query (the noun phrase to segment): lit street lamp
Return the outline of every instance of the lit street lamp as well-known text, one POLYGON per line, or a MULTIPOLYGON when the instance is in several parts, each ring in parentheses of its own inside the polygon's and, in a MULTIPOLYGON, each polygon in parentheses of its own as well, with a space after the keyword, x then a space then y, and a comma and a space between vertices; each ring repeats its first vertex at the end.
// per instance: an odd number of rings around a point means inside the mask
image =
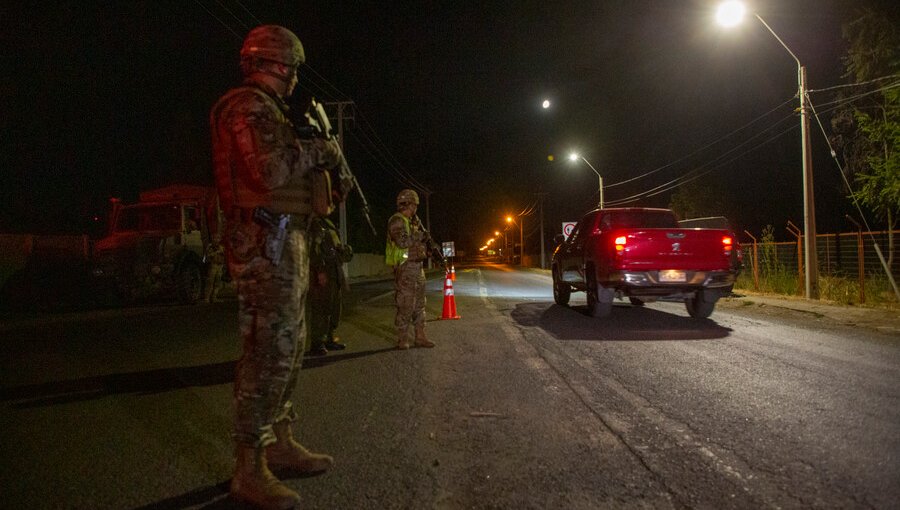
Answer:
POLYGON ((510 214, 506 218, 507 223, 512 224, 518 224, 520 231, 520 265, 524 265, 524 253, 523 230, 523 221, 521 218, 517 223, 510 214))
POLYGON ((503 235, 503 245, 502 249, 499 249, 501 256, 508 259, 508 250, 507 252, 508 237, 505 231, 504 232, 498 231, 494 231, 495 238, 503 235))
POLYGON ((604 201, 603 192, 603 182, 602 177, 600 174, 587 159, 580 155, 576 153, 572 153, 568 158, 572 161, 576 161, 580 159, 590 167, 598 177, 599 208, 603 208, 604 201))
MULTIPOLYGON (((754 13, 756 17, 787 51, 796 62, 798 67, 798 92, 800 100, 802 151, 804 203, 805 269, 805 294, 808 299, 818 299, 817 270, 816 235, 812 163, 810 155, 809 122, 809 110, 806 94, 806 69, 793 52, 772 29, 758 14, 754 13)), ((745 12, 744 4, 735 0, 731 0, 720 5, 717 12, 717 21, 724 26, 729 27, 739 24, 745 12)))

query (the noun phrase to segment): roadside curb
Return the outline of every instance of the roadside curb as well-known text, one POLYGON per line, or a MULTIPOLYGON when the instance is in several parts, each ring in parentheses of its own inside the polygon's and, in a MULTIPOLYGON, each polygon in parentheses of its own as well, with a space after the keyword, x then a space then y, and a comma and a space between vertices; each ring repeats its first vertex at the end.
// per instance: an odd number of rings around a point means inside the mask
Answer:
POLYGON ((798 312, 812 314, 818 317, 824 317, 846 325, 864 327, 900 336, 900 313, 896 310, 885 308, 875 308, 843 305, 831 302, 762 294, 751 291, 737 290, 731 297, 725 298, 724 302, 734 302, 738 306, 755 305, 759 307, 771 306, 798 312))

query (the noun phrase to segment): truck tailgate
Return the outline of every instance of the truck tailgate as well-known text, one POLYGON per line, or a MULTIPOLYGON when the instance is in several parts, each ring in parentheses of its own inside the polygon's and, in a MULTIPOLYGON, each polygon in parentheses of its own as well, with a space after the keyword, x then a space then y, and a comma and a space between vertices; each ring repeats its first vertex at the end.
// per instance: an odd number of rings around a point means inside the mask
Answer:
POLYGON ((668 269, 689 270, 727 270, 730 266, 731 235, 729 231, 717 229, 630 229, 614 235, 625 236, 626 242, 616 265, 620 270, 664 270, 668 269), (722 239, 729 239, 727 246, 722 239))

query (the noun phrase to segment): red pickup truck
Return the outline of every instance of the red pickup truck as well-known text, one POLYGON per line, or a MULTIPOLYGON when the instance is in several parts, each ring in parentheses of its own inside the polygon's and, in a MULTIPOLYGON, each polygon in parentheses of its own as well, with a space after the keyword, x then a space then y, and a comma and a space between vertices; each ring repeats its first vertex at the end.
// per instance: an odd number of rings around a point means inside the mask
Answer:
POLYGON ((730 293, 741 266, 741 252, 733 234, 729 229, 699 228, 681 228, 672 210, 651 208, 607 208, 593 210, 582 217, 567 240, 561 242, 554 252, 551 266, 554 300, 558 305, 567 305, 572 291, 586 291, 589 314, 601 318, 611 313, 613 299, 627 297, 633 305, 640 306, 663 297, 683 299, 689 314, 695 318, 709 318, 718 299, 730 293))

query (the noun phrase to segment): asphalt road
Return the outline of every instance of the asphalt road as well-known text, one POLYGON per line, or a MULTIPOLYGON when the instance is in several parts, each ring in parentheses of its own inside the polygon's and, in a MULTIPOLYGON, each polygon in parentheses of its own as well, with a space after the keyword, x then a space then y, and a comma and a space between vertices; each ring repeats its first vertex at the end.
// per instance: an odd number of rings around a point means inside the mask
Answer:
MULTIPOLYGON (((806 313, 745 298, 723 301, 709 320, 690 319, 680 303, 657 303, 638 308, 618 301, 610 317, 596 320, 585 315, 583 295, 573 294, 571 308, 553 305, 547 272, 515 270, 504 266, 458 268, 454 294, 461 320, 430 320, 427 329, 438 348, 394 351, 390 282, 357 283, 348 298, 348 312, 339 332, 350 348, 321 358, 306 358, 297 391, 301 417, 297 435, 308 447, 335 455, 336 467, 324 475, 287 480, 304 497, 304 508, 895 508, 900 497, 900 339, 897 330, 817 312, 806 313)), ((199 307, 161 306, 7 319, 0 327, 0 434, 2 508, 240 508, 226 496, 232 463, 229 437, 231 380, 238 349, 234 300, 199 307)), ((429 280, 428 317, 441 316, 441 279, 429 280)))

